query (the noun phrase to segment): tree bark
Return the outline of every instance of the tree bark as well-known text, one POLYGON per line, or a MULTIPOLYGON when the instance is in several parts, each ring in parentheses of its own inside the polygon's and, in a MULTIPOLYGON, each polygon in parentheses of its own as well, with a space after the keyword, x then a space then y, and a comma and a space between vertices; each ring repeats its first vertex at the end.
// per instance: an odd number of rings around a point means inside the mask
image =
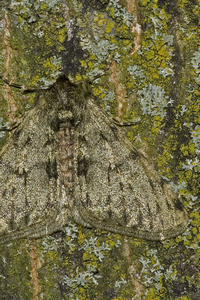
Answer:
MULTIPOLYGON (((184 234, 163 242, 150 242, 105 231, 85 228, 74 223, 65 227, 63 231, 38 239, 23 239, 0 246, 0 299, 20 300, 35 299, 71 299, 200 299, 199 245, 200 235, 199 189, 200 153, 199 100, 200 69, 199 0, 177 0, 172 1, 126 0, 40 0, 6 1, 2 0, 0 6, 0 45, 1 49, 0 68, 1 83, 0 116, 0 126, 11 127, 37 100, 34 93, 23 94, 22 90, 27 88, 34 89, 45 88, 53 84, 60 75, 65 74, 73 83, 104 74, 92 83, 92 93, 96 100, 108 113, 119 121, 130 122, 141 120, 137 125, 126 130, 127 137, 150 160, 157 165, 160 174, 171 182, 176 192, 178 192, 188 212, 189 222, 188 228, 184 234), (12 85, 13 83, 23 87, 18 89, 12 85)), ((0 131, 1 146, 6 143, 9 133, 0 131)))

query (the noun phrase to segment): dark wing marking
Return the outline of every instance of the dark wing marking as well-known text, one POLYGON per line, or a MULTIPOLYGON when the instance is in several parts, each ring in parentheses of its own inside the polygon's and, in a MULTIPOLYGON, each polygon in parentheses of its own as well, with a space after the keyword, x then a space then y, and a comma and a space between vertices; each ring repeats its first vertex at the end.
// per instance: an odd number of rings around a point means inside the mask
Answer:
POLYGON ((26 114, 21 124, 15 130, 2 150, 0 154, 0 243, 2 243, 20 238, 25 238, 40 237, 61 229, 63 225, 67 223, 66 218, 68 218, 68 210, 64 206, 66 202, 64 195, 60 177, 57 156, 57 137, 51 125, 56 113, 50 106, 46 105, 46 100, 41 97, 38 104, 26 114), (50 118, 53 114, 53 119, 50 118))
POLYGON ((75 194, 78 217, 74 216, 77 222, 81 219, 93 227, 100 228, 127 235, 152 240, 158 240, 170 238, 179 235, 186 229, 188 222, 186 210, 180 203, 176 195, 168 184, 164 183, 157 172, 144 156, 137 151, 131 143, 127 140, 122 131, 116 128, 106 113, 102 111, 93 100, 89 99, 87 103, 87 114, 85 122, 82 123, 77 130, 78 147, 77 160, 77 175, 75 180, 76 192, 75 194))

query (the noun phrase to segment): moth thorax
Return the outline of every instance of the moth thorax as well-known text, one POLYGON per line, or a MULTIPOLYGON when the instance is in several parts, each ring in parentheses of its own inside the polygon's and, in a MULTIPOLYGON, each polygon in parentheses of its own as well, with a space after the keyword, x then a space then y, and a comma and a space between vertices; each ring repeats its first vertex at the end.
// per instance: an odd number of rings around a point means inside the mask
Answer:
POLYGON ((58 113, 58 117, 60 124, 60 128, 72 127, 71 126, 71 124, 73 119, 73 115, 71 111, 66 111, 64 110, 58 113))
POLYGON ((58 148, 59 160, 61 176, 67 193, 68 194, 72 193, 73 185, 74 179, 73 181, 74 165, 74 160, 75 152, 74 154, 75 149, 74 144, 74 128, 72 127, 61 127, 58 132, 58 137, 59 143, 58 148))

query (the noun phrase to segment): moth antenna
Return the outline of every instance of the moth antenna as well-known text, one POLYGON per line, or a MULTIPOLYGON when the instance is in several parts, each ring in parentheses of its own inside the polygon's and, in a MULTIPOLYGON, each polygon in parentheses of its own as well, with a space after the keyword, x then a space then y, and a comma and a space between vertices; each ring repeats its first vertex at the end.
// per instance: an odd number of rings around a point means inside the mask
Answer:
POLYGON ((114 55, 112 52, 108 57, 106 61, 107 62, 107 66, 104 71, 99 72, 99 74, 95 75, 92 77, 88 78, 88 81, 90 84, 95 80, 103 76, 105 76, 106 72, 107 71, 108 71, 110 67, 114 57, 114 55))
POLYGON ((15 122, 13 126, 9 128, 5 126, 4 127, 0 127, 0 131, 4 131, 4 132, 8 131, 9 132, 13 130, 18 127, 21 123, 22 122, 16 122, 16 124, 15 122))
POLYGON ((105 75, 105 71, 103 71, 103 72, 96 75, 87 79, 87 80, 89 83, 90 84, 95 80, 105 75))
POLYGON ((24 87, 24 86, 10 82, 9 80, 4 77, 0 75, 0 79, 6 83, 8 85, 12 87, 14 87, 19 89, 23 89, 24 87))
POLYGON ((15 83, 13 83, 7 79, 0 75, 0 79, 6 83, 4 84, 10 85, 8 86, 16 88, 21 89, 23 94, 31 93, 41 90, 46 90, 50 88, 55 82, 54 83, 47 86, 37 87, 25 87, 24 85, 20 85, 15 83))
POLYGON ((140 124, 142 124, 142 121, 140 120, 133 122, 121 122, 117 119, 116 118, 112 118, 113 122, 116 126, 123 127, 134 126, 140 124))

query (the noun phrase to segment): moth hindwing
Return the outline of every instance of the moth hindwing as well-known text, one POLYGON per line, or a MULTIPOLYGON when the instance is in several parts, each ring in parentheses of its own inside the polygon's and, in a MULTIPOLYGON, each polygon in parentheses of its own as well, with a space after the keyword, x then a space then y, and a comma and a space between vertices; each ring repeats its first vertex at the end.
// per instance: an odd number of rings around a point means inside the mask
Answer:
POLYGON ((0 154, 0 242, 3 243, 21 238, 38 238, 62 229, 67 224, 72 220, 84 226, 98 228, 130 236, 152 240, 168 239, 180 234, 186 229, 188 221, 186 210, 168 184, 164 182, 146 158, 142 156, 125 137, 108 116, 95 102, 90 96, 86 97, 81 84, 72 85, 67 78, 59 78, 56 83, 47 90, 38 92, 38 100, 36 104, 24 117, 21 123, 13 132, 0 154))

